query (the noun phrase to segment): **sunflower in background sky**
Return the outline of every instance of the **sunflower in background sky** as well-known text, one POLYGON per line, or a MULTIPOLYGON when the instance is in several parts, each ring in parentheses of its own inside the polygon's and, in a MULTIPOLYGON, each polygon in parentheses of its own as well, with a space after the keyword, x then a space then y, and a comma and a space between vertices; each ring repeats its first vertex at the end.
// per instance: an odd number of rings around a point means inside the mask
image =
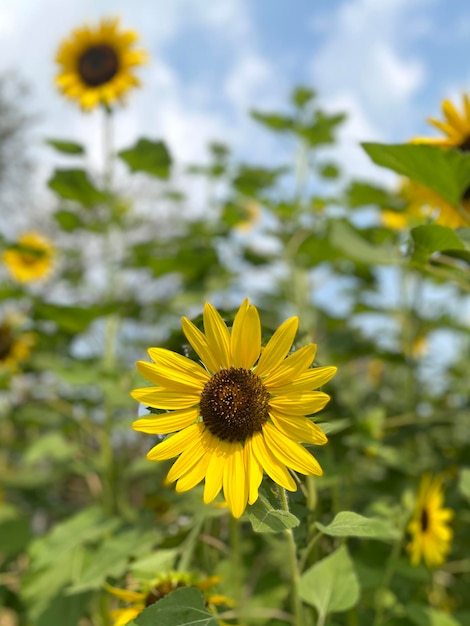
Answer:
POLYGON ((189 490, 205 479, 204 502, 211 503, 222 489, 228 505, 234 517, 241 517, 248 503, 255 503, 264 471, 276 483, 288 490, 295 492, 297 485, 289 470, 308 475, 322 475, 322 470, 318 462, 299 442, 320 445, 327 443, 327 438, 319 426, 306 417, 321 410, 329 400, 328 394, 314 390, 330 380, 336 371, 335 367, 310 367, 315 357, 316 346, 312 344, 303 347, 288 355, 298 328, 298 317, 291 317, 277 329, 265 347, 261 347, 261 329, 258 310, 246 299, 239 308, 230 331, 214 307, 206 302, 203 316, 205 335, 187 319, 182 319, 183 332, 203 365, 163 348, 150 348, 148 352, 153 363, 138 361, 137 370, 158 387, 136 389, 132 397, 147 406, 167 411, 137 420, 133 425, 134 430, 152 434, 175 433, 151 449, 146 458, 152 460, 164 460, 179 456, 167 475, 167 482, 176 482, 176 491, 181 492, 189 490))
POLYGON ((212 588, 220 582, 220 578, 216 576, 206 578, 193 574, 178 572, 167 572, 147 581, 139 582, 136 589, 122 589, 109 585, 105 585, 105 589, 112 595, 127 604, 127 606, 112 610, 110 615, 113 621, 113 626, 124 626, 136 617, 147 607, 157 602, 174 590, 185 587, 195 587, 203 593, 208 607, 213 610, 219 605, 233 606, 233 602, 228 598, 222 595, 209 592, 212 588))
MULTIPOLYGON (((470 99, 467 94, 463 94, 463 103, 462 112, 458 111, 454 105, 447 99, 443 101, 442 106, 444 121, 429 117, 428 122, 443 133, 445 137, 419 137, 412 139, 413 143, 439 146, 446 149, 455 148, 463 152, 470 152, 470 99)), ((461 208, 464 214, 460 214, 456 209, 437 194, 413 182, 415 189, 414 194, 416 198, 415 202, 421 203, 422 206, 429 206, 438 210, 437 223, 451 228, 466 227, 470 226, 470 187, 464 194, 461 200, 461 208)))
POLYGON ((19 368, 20 363, 28 359, 32 348, 35 342, 35 337, 33 333, 27 332, 21 332, 19 329, 23 322, 23 318, 20 314, 6 313, 0 319, 0 375, 7 373, 15 373, 19 368))
POLYGON ((407 528, 412 537, 407 549, 411 556, 411 563, 417 566, 422 559, 430 569, 444 564, 450 549, 453 534, 448 522, 453 518, 453 510, 443 507, 444 501, 444 495, 442 485, 442 478, 426 474, 421 481, 417 496, 415 509, 413 517, 407 528))
POLYGON ((26 232, 21 235, 16 243, 3 252, 2 259, 12 277, 17 281, 23 283, 35 281, 46 277, 50 272, 53 266, 55 254, 55 250, 51 242, 43 236, 35 232, 26 232))
POLYGON ((147 57, 145 51, 133 48, 138 38, 136 31, 124 31, 119 29, 119 19, 103 19, 96 28, 86 25, 73 31, 69 38, 63 41, 56 56, 56 61, 60 67, 56 80, 57 86, 66 97, 77 101, 84 110, 91 110, 101 104, 109 108, 117 101, 121 102, 129 90, 140 85, 139 79, 134 75, 134 68, 145 63, 147 57))

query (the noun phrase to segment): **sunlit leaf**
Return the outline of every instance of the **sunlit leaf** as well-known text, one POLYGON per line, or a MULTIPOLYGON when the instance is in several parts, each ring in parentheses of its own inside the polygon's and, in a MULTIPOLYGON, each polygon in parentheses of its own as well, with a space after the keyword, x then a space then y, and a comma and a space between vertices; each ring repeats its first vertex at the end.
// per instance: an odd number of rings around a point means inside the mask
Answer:
POLYGON ((315 522, 315 526, 323 533, 331 536, 344 537, 349 537, 347 536, 386 540, 391 540, 399 538, 399 532, 388 520, 380 518, 368 518, 350 511, 343 511, 338 513, 330 524, 325 526, 319 522, 315 522))
POLYGON ((462 250, 466 247, 452 229, 436 224, 429 224, 416 227, 411 230, 411 234, 414 246, 413 259, 417 261, 425 261, 434 253, 439 251, 454 250, 462 250))
POLYGON ((269 502, 264 496, 260 495, 255 503, 247 507, 247 512, 254 531, 261 533, 271 533, 280 532, 286 529, 295 527, 299 525, 299 519, 288 511, 274 509, 269 502))
POLYGON ((197 589, 189 587, 175 590, 156 603, 150 606, 141 613, 129 626, 218 626, 218 622, 215 616, 207 610, 204 595, 197 589))
POLYGON ((132 172, 144 172, 162 179, 169 178, 172 161, 169 151, 163 141, 153 141, 146 139, 139 139, 133 148, 121 151, 117 154, 122 160, 126 162, 132 172))
POLYGON ((105 200, 106 196, 95 187, 84 170, 78 169, 56 169, 52 177, 48 182, 49 188, 56 192, 61 198, 75 201, 81 204, 85 207, 90 207, 105 200))

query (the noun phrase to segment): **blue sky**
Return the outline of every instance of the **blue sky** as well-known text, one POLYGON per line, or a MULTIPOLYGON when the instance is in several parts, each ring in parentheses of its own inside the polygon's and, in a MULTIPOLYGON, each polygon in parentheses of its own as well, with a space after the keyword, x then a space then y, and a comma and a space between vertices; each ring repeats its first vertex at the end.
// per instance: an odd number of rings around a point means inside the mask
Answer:
POLYGON ((84 115, 57 94, 52 83, 56 70, 52 61, 58 44, 74 27, 110 15, 121 15, 123 27, 140 31, 142 45, 150 52, 151 62, 140 73, 145 87, 131 98, 129 106, 117 115, 117 147, 128 145, 142 134, 166 139, 178 160, 189 161, 203 158, 208 140, 225 139, 242 157, 265 163, 275 153, 276 143, 246 115, 250 108, 277 110, 285 105, 289 91, 300 82, 316 88, 325 109, 349 111, 350 119, 342 131, 337 155, 348 174, 379 178, 383 173, 370 164, 357 145, 362 140, 398 142, 429 131, 425 121, 426 115, 438 115, 442 97, 460 98, 460 91, 470 88, 469 42, 470 38, 470 6, 466 0, 276 0, 113 0, 2 0, 0 7, 0 69, 16 68, 32 86, 31 109, 41 114, 36 137, 39 146, 43 136, 86 138, 92 154, 99 155, 99 114, 84 115))

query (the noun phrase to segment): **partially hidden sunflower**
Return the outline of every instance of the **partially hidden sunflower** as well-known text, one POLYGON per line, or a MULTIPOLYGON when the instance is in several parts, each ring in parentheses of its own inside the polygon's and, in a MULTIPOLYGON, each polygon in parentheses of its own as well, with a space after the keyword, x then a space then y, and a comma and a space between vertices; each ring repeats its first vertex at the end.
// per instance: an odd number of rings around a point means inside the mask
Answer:
POLYGON ((133 47, 139 36, 135 31, 119 30, 119 18, 102 19, 97 28, 86 25, 73 31, 69 38, 62 42, 56 56, 56 61, 60 67, 56 80, 57 87, 67 98, 78 101, 83 110, 90 110, 102 104, 110 108, 116 101, 122 102, 125 95, 134 87, 140 86, 140 82, 134 72, 134 68, 145 63, 147 58, 145 51, 133 47))
MULTIPOLYGON (((467 94, 463 94, 463 103, 462 112, 459 112, 449 99, 442 102, 442 110, 444 121, 429 117, 428 122, 443 133, 445 137, 418 137, 411 139, 413 143, 439 146, 446 149, 455 148, 463 152, 470 152, 470 99, 467 94)), ((422 204, 426 204, 440 210, 435 223, 454 228, 469 226, 470 222, 470 188, 466 190, 461 200, 461 213, 437 194, 433 192, 416 185, 418 192, 418 202, 420 196, 422 204)))
POLYGON ((55 254, 55 249, 51 242, 43 236, 35 232, 26 232, 21 235, 16 243, 4 251, 2 257, 3 261, 12 277, 17 281, 23 283, 32 282, 46 277, 50 272, 53 266, 55 254))
POLYGON ((220 594, 211 593, 211 589, 220 582, 219 576, 203 577, 195 574, 171 571, 160 575, 148 581, 138 581, 136 589, 122 589, 106 584, 105 589, 112 595, 127 604, 127 606, 112 610, 109 615, 113 621, 113 626, 124 626, 134 619, 147 607, 157 602, 176 589, 186 587, 194 587, 200 590, 204 595, 208 608, 215 612, 216 607, 222 605, 233 606, 232 600, 220 594))
POLYGON ((329 400, 329 395, 315 390, 333 377, 336 367, 312 367, 317 345, 309 344, 288 355, 298 328, 298 317, 293 317, 285 321, 274 333, 265 347, 261 347, 261 328, 258 310, 246 298, 237 312, 230 330, 216 309, 209 303, 205 304, 203 316, 205 334, 186 318, 182 319, 183 332, 202 362, 202 366, 184 356, 162 348, 150 348, 148 352, 153 362, 137 362, 138 371, 158 387, 134 389, 132 396, 144 405, 167 412, 139 419, 132 424, 135 430, 152 434, 174 433, 149 451, 146 458, 157 461, 178 457, 167 475, 167 482, 176 482, 176 491, 181 492, 189 490, 205 479, 203 499, 205 503, 211 503, 222 490, 233 517, 241 517, 247 505, 256 502, 264 471, 276 483, 287 490, 296 491, 297 485, 289 469, 307 475, 322 475, 322 470, 317 460, 299 442, 322 445, 328 441, 321 428, 306 417, 321 410, 329 400))
POLYGON ((0 375, 11 374, 17 372, 21 363, 27 360, 35 343, 35 335, 30 332, 22 332, 20 329, 23 320, 22 316, 12 313, 6 313, 0 323, 0 375))
POLYGON ((448 524, 454 515, 452 509, 444 508, 444 494, 442 484, 442 477, 425 474, 421 481, 417 496, 415 509, 413 517, 408 526, 408 530, 412 537, 406 549, 410 554, 412 564, 417 566, 422 559, 430 569, 444 564, 450 549, 453 533, 448 524))

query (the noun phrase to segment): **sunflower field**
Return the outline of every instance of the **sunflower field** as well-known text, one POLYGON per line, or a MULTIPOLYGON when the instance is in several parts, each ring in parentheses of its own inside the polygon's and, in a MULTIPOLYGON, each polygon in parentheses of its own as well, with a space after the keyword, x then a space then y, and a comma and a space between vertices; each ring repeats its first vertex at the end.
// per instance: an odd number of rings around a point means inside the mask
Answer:
POLYGON ((138 137, 124 149, 113 144, 121 106, 131 107, 140 67, 150 59, 135 33, 113 18, 75 29, 56 48, 56 87, 80 116, 101 117, 101 170, 89 167, 87 142, 70 141, 63 129, 47 143, 59 163, 46 182, 56 205, 30 228, 12 235, 2 214, 0 294, 0 626, 378 626, 470 626, 470 407, 467 371, 470 346, 470 98, 444 103, 428 137, 416 137, 404 144, 362 143, 362 148, 384 177, 383 185, 347 180, 331 155, 345 113, 321 110, 314 90, 300 85, 288 95, 282 112, 253 109, 249 115, 277 141, 284 166, 240 162, 221 138, 208 146, 207 161, 182 169, 163 137, 138 137), (204 213, 192 211, 195 192, 203 195, 204 213))

